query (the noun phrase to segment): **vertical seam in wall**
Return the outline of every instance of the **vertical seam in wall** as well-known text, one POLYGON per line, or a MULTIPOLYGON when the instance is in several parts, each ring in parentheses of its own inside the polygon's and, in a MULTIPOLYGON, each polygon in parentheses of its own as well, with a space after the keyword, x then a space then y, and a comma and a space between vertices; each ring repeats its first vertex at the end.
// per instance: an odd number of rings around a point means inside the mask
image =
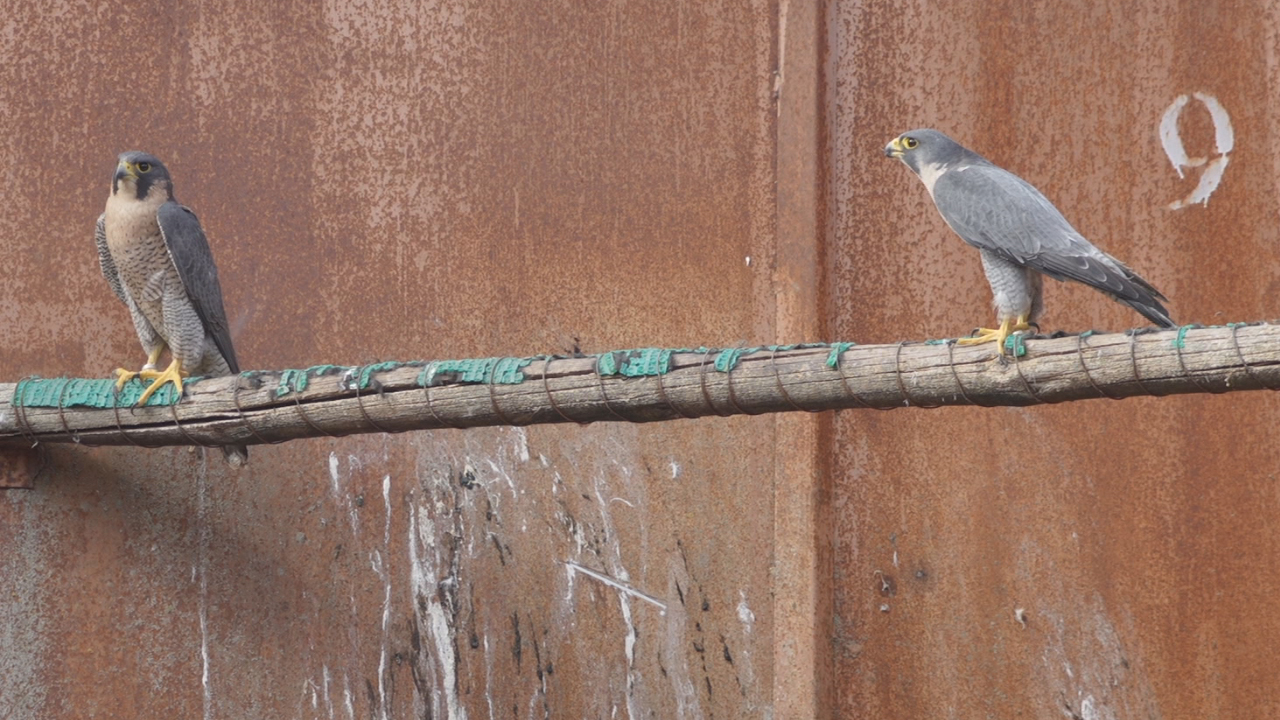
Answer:
MULTIPOLYGON (((773 702, 776 718, 830 718, 833 706, 831 671, 832 573, 829 468, 831 414, 784 413, 775 417, 773 602, 774 662, 773 702)), ((826 3, 781 0, 778 7, 778 81, 775 159, 776 225, 774 283, 777 343, 826 340, 823 310, 826 296, 823 243, 825 186, 822 76, 826 3)))

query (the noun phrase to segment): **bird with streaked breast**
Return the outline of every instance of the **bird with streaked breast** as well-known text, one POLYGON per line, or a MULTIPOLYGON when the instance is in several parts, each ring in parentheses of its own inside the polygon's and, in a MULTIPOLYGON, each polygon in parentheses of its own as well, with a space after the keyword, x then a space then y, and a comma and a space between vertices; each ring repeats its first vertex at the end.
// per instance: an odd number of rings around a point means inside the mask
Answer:
MULTIPOLYGON (((135 151, 120 154, 104 212, 98 219, 95 236, 102 272, 115 294, 128 308, 147 360, 139 371, 116 369, 117 391, 136 376, 151 381, 137 403, 143 405, 158 389, 171 382, 181 397, 183 378, 191 375, 218 376, 237 374, 239 369, 229 331, 217 271, 203 228, 193 211, 175 201, 171 176, 162 162, 153 155, 135 151), (157 370, 157 363, 167 348, 172 360, 164 371, 157 370)), ((247 447, 227 444, 223 449, 229 463, 238 466, 247 461, 247 447)))

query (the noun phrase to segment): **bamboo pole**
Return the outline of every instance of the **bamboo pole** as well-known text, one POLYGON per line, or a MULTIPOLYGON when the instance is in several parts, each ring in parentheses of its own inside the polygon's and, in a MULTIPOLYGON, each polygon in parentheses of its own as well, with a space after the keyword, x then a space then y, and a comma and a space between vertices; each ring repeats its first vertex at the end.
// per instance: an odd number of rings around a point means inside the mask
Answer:
POLYGON ((1256 324, 1026 340, 1024 356, 998 363, 991 345, 964 347, 946 341, 884 345, 819 345, 753 349, 621 351, 594 356, 374 365, 359 367, 252 373, 188 383, 186 395, 178 404, 143 407, 30 407, 28 396, 41 380, 0 385, 0 447, 25 447, 40 442, 79 442, 106 445, 183 445, 256 444, 327 435, 568 422, 649 422, 710 416, 846 409, 883 409, 953 405, 1020 406, 1077 400, 1280 388, 1280 325, 1256 324))

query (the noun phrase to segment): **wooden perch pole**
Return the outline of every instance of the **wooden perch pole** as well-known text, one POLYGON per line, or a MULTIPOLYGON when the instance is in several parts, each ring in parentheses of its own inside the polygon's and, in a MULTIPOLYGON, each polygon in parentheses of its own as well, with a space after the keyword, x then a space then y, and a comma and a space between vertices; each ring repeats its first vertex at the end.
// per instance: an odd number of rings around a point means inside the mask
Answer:
POLYGON ((187 396, 178 405, 108 408, 69 405, 66 380, 33 380, 0 385, 0 447, 26 447, 38 442, 79 442, 106 445, 215 445, 233 442, 255 444, 326 435, 548 423, 616 421, 648 422, 709 416, 865 408, 883 409, 948 405, 1019 406, 1089 399, 1280 388, 1280 326, 1263 324, 1027 340, 1025 354, 1002 365, 994 359, 994 346, 961 347, 948 342, 859 345, 844 344, 751 349, 622 351, 578 358, 542 358, 373 365, 360 367, 253 373, 188 383, 187 396), (41 388, 58 400, 36 408, 29 398, 41 388))

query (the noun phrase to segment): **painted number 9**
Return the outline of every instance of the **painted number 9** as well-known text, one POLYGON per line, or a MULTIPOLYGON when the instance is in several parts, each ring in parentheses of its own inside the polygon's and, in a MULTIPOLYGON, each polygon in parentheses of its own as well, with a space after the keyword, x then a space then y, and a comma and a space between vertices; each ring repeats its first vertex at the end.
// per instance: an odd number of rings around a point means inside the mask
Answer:
POLYGON ((1229 161, 1229 154, 1234 148, 1234 134, 1228 114, 1215 97, 1196 91, 1190 95, 1179 95, 1167 109, 1160 122, 1159 133, 1162 145, 1170 161, 1180 178, 1185 177, 1185 169, 1203 167, 1198 184, 1186 197, 1174 201, 1167 206, 1172 211, 1198 203, 1207 205, 1210 196, 1218 187, 1229 161), (1216 156, 1212 158, 1188 156, 1178 130, 1178 120, 1183 110, 1192 99, 1199 101, 1208 111, 1214 124, 1216 156))

